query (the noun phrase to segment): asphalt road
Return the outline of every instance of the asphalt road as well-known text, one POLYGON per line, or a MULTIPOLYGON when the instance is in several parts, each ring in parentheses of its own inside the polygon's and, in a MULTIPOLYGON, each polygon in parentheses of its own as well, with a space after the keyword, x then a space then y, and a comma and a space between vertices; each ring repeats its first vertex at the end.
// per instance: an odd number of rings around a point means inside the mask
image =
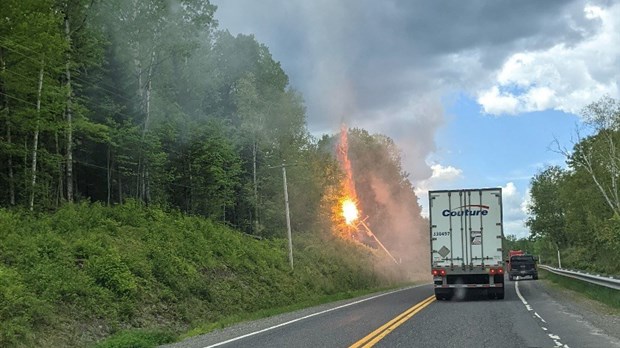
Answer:
POLYGON ((450 301, 435 301, 429 298, 432 294, 432 286, 426 285, 320 306, 257 321, 245 323, 197 337, 165 347, 186 348, 223 347, 345 347, 370 341, 377 347, 606 347, 620 347, 620 318, 616 315, 600 313, 588 303, 576 304, 557 290, 546 287, 542 281, 525 280, 507 283, 505 300, 489 300, 481 296, 470 296, 450 301))

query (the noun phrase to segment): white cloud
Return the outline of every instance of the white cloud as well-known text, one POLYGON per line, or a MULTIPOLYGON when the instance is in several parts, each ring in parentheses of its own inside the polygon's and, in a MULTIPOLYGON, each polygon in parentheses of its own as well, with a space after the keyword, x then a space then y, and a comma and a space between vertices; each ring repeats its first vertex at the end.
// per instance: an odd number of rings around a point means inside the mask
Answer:
POLYGON ((451 181, 462 177, 462 170, 454 167, 450 166, 445 167, 439 164, 435 164, 431 165, 433 173, 430 180, 443 181, 451 181))
POLYGON ((415 192, 423 208, 421 214, 427 218, 429 213, 428 208, 428 191, 435 189, 446 189, 453 186, 458 181, 463 178, 462 171, 461 169, 450 166, 444 166, 440 164, 432 164, 430 167, 432 171, 431 177, 427 179, 415 182, 415 192))
POLYGON ((528 213, 528 209, 531 203, 531 192, 529 188, 526 190, 524 198, 521 204, 521 209, 524 215, 528 213))
POLYGON ((488 90, 484 91, 479 94, 478 101, 483 107, 485 113, 498 115, 499 114, 515 114, 519 103, 519 100, 515 97, 507 93, 501 93, 498 86, 493 86, 488 90))
POLYGON ((530 234, 525 225, 525 221, 527 217, 526 210, 525 208, 529 199, 529 193, 528 189, 523 195, 518 189, 516 185, 512 182, 508 182, 505 186, 502 187, 504 230, 505 235, 515 235, 519 238, 527 237, 530 234))
POLYGON ((451 166, 444 166, 440 164, 433 164, 429 167, 431 167, 432 173, 431 177, 425 180, 418 181, 416 184, 416 194, 419 194, 429 190, 435 189, 439 189, 439 186, 447 184, 455 181, 459 179, 463 178, 462 170, 451 166))
POLYGON ((578 113, 581 108, 607 94, 615 98, 620 97, 618 82, 620 78, 620 10, 620 3, 606 9, 589 5, 584 7, 584 17, 591 21, 601 21, 598 33, 583 41, 574 45, 559 43, 545 50, 519 52, 514 54, 507 59, 497 74, 495 84, 477 93, 477 101, 482 107, 485 113, 497 115, 502 114, 512 114, 553 109, 571 113, 578 113))
POLYGON ((502 187, 502 193, 504 197, 514 197, 517 192, 516 187, 513 182, 510 182, 505 185, 507 186, 502 187))

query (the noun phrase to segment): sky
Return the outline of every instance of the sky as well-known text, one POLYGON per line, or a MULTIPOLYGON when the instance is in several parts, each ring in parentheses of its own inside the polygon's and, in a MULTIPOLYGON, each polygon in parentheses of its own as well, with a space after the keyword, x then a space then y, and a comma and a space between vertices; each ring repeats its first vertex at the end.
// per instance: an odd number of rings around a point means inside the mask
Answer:
POLYGON ((620 1, 532 0, 511 1, 339 0, 211 0, 218 8, 216 15, 220 28, 235 34, 251 34, 267 47, 289 76, 291 86, 302 93, 306 105, 309 131, 316 135, 337 133, 341 123, 390 136, 402 151, 403 165, 415 187, 424 214, 428 213, 427 191, 436 189, 503 187, 504 233, 524 237, 530 234, 525 226, 531 177, 548 165, 565 165, 564 157, 554 150, 554 143, 571 148, 578 128, 583 128, 579 110, 605 95, 620 99, 620 1))

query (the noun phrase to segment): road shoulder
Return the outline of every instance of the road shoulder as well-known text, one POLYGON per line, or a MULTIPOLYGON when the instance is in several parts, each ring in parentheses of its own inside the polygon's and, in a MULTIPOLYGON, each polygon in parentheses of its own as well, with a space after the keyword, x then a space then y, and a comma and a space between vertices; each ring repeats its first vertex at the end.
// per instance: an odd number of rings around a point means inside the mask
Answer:
POLYGON ((588 298, 580 293, 563 287, 548 280, 540 279, 541 289, 555 301, 566 307, 571 312, 577 314, 590 323, 596 328, 605 334, 620 340, 620 310, 608 306, 600 302, 588 298))

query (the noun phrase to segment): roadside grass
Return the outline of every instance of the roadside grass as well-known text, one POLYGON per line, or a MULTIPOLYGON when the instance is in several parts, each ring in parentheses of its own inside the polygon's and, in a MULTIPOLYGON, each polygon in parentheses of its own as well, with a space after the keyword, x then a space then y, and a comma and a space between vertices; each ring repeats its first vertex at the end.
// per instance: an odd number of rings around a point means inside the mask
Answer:
POLYGON ((52 214, 35 214, 25 211, 0 209, 0 347, 60 346, 65 347, 150 347, 220 328, 242 321, 265 317, 319 304, 358 296, 398 285, 398 278, 380 267, 381 256, 370 249, 337 238, 323 231, 297 232, 294 245, 295 269, 291 270, 287 256, 286 239, 256 240, 217 222, 155 207, 144 207, 130 200, 122 205, 109 207, 85 203, 64 206, 52 214))
POLYGON ((620 313, 620 291, 589 283, 575 279, 554 274, 543 269, 539 269, 539 274, 542 279, 549 280, 553 285, 568 289, 578 293, 592 300, 594 300, 609 306, 615 313, 620 313))
POLYGON ((121 331, 117 333, 103 342, 96 345, 96 348, 125 348, 129 347, 134 348, 149 348, 168 343, 174 342, 176 336, 172 333, 167 331, 149 330, 129 330, 125 331, 121 331))

